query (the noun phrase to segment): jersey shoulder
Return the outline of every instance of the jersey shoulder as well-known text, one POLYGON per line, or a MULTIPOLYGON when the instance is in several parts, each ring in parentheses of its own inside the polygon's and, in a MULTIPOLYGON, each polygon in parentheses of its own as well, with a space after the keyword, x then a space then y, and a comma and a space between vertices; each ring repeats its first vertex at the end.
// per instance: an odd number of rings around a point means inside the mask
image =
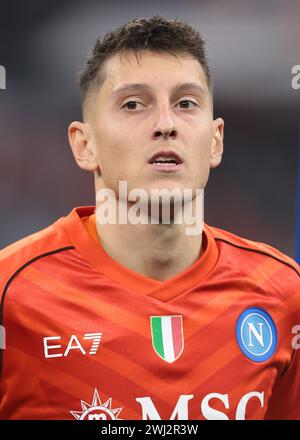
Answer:
POLYGON ((245 254, 247 254, 249 258, 260 255, 273 261, 274 265, 278 265, 278 267, 286 267, 287 271, 291 270, 296 276, 300 277, 300 267, 298 263, 290 257, 277 249, 265 243, 253 241, 239 236, 227 231, 214 227, 209 226, 210 229, 216 241, 222 242, 226 244, 239 250, 245 254))
POLYGON ((3 287, 13 275, 30 263, 44 255, 56 252, 68 247, 73 247, 67 235, 62 227, 60 227, 60 223, 64 216, 50 225, 13 243, 0 250, 0 287, 3 287))

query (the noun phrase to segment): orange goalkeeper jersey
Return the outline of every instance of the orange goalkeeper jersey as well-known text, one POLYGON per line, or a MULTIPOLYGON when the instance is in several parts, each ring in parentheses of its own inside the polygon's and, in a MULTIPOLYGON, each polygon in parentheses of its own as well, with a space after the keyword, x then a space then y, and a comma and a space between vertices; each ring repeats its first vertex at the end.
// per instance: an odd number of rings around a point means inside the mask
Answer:
POLYGON ((196 262, 184 271, 163 282, 148 278, 125 268, 106 254, 96 234, 94 207, 79 207, 47 228, 17 242, 0 251, 1 334, 0 419, 63 419, 100 420, 123 419, 300 419, 300 290, 299 267, 296 262, 268 245, 247 240, 205 224, 203 235, 204 252, 196 262))

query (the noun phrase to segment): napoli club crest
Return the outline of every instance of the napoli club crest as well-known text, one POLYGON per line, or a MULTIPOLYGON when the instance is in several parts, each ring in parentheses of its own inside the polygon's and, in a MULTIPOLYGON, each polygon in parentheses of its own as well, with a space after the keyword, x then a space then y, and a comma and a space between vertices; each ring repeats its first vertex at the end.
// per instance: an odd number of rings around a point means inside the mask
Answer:
POLYGON ((259 363, 267 361, 274 353, 277 347, 277 332, 275 324, 271 316, 263 309, 256 307, 246 309, 239 317, 236 326, 236 337, 239 347, 245 356, 251 360, 259 363))

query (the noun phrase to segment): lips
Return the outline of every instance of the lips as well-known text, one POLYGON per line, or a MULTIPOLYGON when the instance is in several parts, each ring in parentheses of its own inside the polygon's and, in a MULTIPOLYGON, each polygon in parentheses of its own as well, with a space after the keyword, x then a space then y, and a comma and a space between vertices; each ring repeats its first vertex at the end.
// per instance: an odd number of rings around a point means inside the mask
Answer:
POLYGON ((170 163, 171 164, 178 165, 183 163, 183 161, 180 155, 174 151, 170 150, 161 150, 152 155, 152 156, 149 160, 148 164, 166 164, 170 163))

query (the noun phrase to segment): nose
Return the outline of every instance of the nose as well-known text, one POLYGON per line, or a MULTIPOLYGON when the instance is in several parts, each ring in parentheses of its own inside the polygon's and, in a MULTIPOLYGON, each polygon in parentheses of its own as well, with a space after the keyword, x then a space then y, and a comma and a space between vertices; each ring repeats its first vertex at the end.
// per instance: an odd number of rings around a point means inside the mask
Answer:
POLYGON ((164 106, 158 110, 158 115, 156 123, 154 127, 154 131, 153 136, 154 139, 158 139, 161 137, 165 139, 169 137, 173 139, 175 139, 177 135, 177 131, 175 127, 169 107, 167 105, 165 106, 164 106))

